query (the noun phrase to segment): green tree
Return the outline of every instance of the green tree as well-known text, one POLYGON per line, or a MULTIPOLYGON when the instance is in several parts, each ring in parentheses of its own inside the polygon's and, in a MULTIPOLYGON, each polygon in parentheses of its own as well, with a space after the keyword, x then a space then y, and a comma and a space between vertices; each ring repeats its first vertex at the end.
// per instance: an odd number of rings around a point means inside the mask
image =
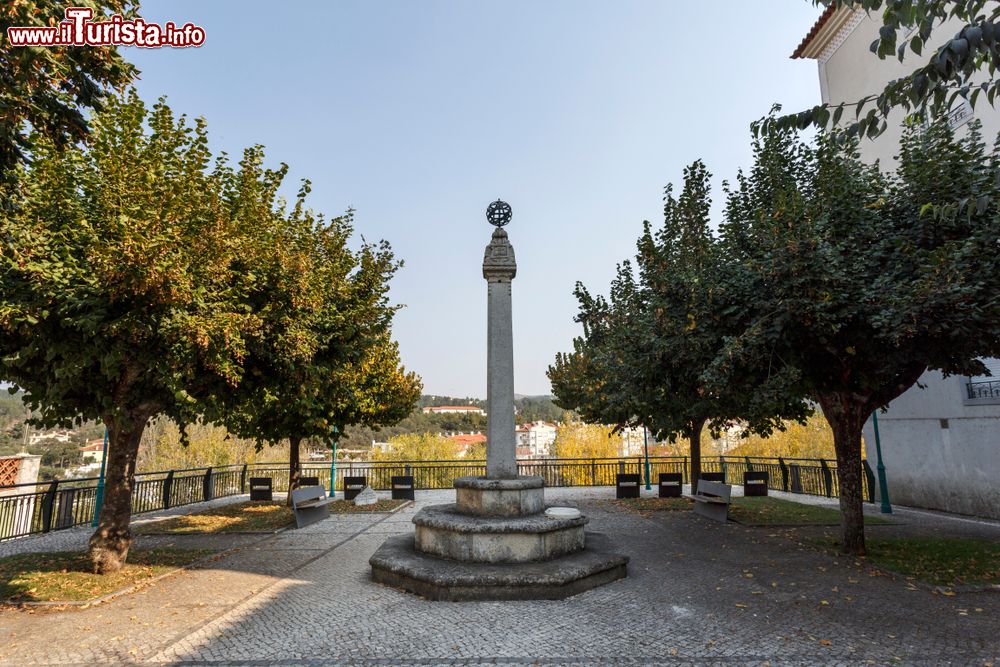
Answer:
POLYGON ((270 266, 260 267, 270 275, 273 307, 261 314, 265 321, 274 323, 264 328, 277 333, 274 339, 258 338, 248 351, 260 368, 248 369, 238 391, 229 395, 232 408, 227 422, 238 435, 258 438, 263 442, 289 441, 289 489, 297 488, 300 471, 300 443, 306 437, 335 442, 349 425, 377 426, 396 423, 411 412, 422 388, 418 377, 401 367, 397 344, 390 339, 392 318, 397 308, 387 302, 388 283, 399 266, 387 243, 365 243, 355 252, 346 245, 353 232, 352 213, 327 221, 303 207, 309 188, 308 182, 302 189, 289 218, 289 233, 276 242, 282 247, 270 266))
POLYGON ((709 176, 707 169, 699 160, 685 170, 681 196, 674 197, 671 186, 666 189, 663 226, 654 232, 648 221, 637 247, 638 282, 628 261, 620 266, 608 299, 593 296, 581 285, 576 286, 584 335, 574 340, 574 353, 558 355, 548 372, 559 405, 575 410, 587 421, 625 426, 647 426, 659 441, 686 438, 690 444, 692 481, 700 478, 702 430, 708 423, 714 433, 739 421, 749 431, 763 433, 785 426, 782 418, 802 419, 809 411, 804 401, 784 395, 764 394, 752 383, 736 378, 726 385, 709 386, 704 376, 733 325, 719 278, 720 248, 709 227, 709 176))
MULTIPOLYGON (((83 111, 89 109, 100 111, 110 90, 123 90, 138 74, 136 68, 123 60, 117 49, 108 47, 68 46, 54 48, 13 46, 7 38, 7 28, 14 26, 48 26, 63 19, 67 3, 54 0, 27 0, 7 3, 0 10, 0 137, 0 181, 10 181, 16 165, 32 152, 34 143, 29 128, 55 146, 64 146, 87 138, 89 125, 83 111)), ((115 14, 131 16, 137 3, 124 0, 89 0, 75 5, 93 8, 95 20, 115 14)))
POLYGON ((537 421, 556 422, 560 420, 563 414, 564 410, 555 404, 550 396, 526 396, 515 400, 515 408, 517 412, 517 418, 521 423, 525 423, 537 421))
POLYGON ((754 124, 755 131, 803 129, 812 124, 822 130, 845 121, 843 134, 837 135, 839 141, 855 137, 874 137, 883 132, 892 109, 902 109, 914 121, 937 117, 947 113, 960 97, 974 106, 983 99, 992 106, 1000 93, 1000 81, 997 77, 1000 62, 1000 6, 989 0, 919 0, 812 0, 813 4, 827 7, 863 9, 870 14, 881 13, 879 36, 870 46, 872 53, 880 59, 895 57, 902 63, 908 53, 921 59, 921 64, 908 74, 888 82, 882 89, 859 100, 833 104, 821 104, 800 112, 781 116, 771 115, 754 124), (962 27, 953 35, 932 34, 934 27, 950 20, 957 20, 962 27), (985 72, 988 76, 983 80, 972 80, 976 75, 985 72))
POLYGON ((34 158, 17 193, 16 214, 5 221, 0 241, 0 345, 2 374, 26 391, 25 400, 41 425, 64 425, 87 419, 101 419, 111 433, 104 504, 89 548, 96 572, 114 572, 124 564, 130 543, 131 496, 138 446, 149 418, 161 413, 182 425, 200 420, 218 423, 249 417, 232 414, 233 396, 242 396, 244 381, 257 382, 274 357, 269 345, 299 343, 295 323, 269 314, 286 311, 285 274, 272 271, 295 250, 289 239, 303 232, 301 198, 290 213, 276 196, 286 169, 264 170, 262 148, 249 148, 235 170, 222 155, 212 163, 204 121, 198 120, 193 127, 160 102, 149 112, 134 93, 123 99, 111 99, 105 111, 93 116, 91 145, 60 151, 43 136, 36 137, 34 158))
POLYGON ((861 427, 872 413, 908 389, 927 368, 973 375, 984 372, 978 357, 1000 353, 1000 314, 996 297, 1000 290, 1000 219, 997 207, 1000 179, 997 153, 987 153, 975 125, 967 138, 957 141, 943 120, 924 130, 912 125, 901 139, 898 171, 887 175, 859 160, 854 141, 823 135, 815 145, 804 143, 789 131, 776 132, 754 141, 754 165, 730 188, 722 231, 727 253, 719 274, 725 277, 730 308, 736 309, 743 328, 727 339, 708 374, 716 387, 747 376, 759 383, 763 393, 790 393, 815 399, 832 427, 838 465, 844 550, 852 555, 865 553, 861 488, 861 427))

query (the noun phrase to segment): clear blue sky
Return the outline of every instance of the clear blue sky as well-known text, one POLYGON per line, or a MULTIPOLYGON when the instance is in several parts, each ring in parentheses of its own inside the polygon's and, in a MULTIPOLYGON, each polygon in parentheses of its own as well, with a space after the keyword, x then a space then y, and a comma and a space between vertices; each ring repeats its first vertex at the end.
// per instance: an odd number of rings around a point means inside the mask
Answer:
POLYGON ((788 57, 820 12, 807 0, 726 1, 610 0, 485 1, 341 0, 278 3, 218 0, 146 0, 140 14, 149 21, 195 22, 207 29, 206 45, 195 49, 128 49, 125 55, 143 70, 138 90, 148 102, 164 94, 176 111, 207 118, 214 149, 237 154, 255 142, 266 146, 270 163, 290 164, 289 195, 302 177, 313 180, 312 208, 334 216, 354 206, 358 232, 369 239, 386 238, 406 264, 393 284, 392 298, 405 306, 394 323, 405 365, 423 376, 426 393, 485 396, 486 286, 481 274, 483 251, 492 230, 483 217, 487 203, 499 197, 511 203, 515 217, 507 228, 519 262, 514 288, 515 389, 522 394, 550 393, 545 369, 579 332, 572 289, 576 280, 605 293, 617 263, 632 255, 643 220, 660 221, 663 185, 680 179, 683 166, 701 157, 715 175, 715 199, 721 199, 721 182, 749 163, 749 125, 778 101, 794 111, 819 101, 815 61, 792 61, 788 57))

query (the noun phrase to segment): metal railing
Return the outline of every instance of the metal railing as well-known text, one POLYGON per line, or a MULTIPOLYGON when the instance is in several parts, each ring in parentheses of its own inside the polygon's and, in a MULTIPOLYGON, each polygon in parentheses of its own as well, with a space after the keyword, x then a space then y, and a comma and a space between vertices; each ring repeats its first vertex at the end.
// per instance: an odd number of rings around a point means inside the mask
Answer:
MULTIPOLYGON (((250 477, 270 477, 275 491, 287 491, 289 481, 288 464, 280 462, 222 466, 142 473, 136 474, 132 489, 132 514, 141 514, 246 493, 250 477)), ((0 487, 0 540, 90 524, 94 516, 98 477, 0 487)), ((702 472, 723 472, 726 483, 742 485, 744 472, 767 470, 769 488, 796 493, 834 497, 840 493, 835 462, 819 459, 791 459, 760 457, 703 457, 702 472)), ((411 474, 417 489, 450 489, 456 476, 485 475, 485 461, 443 460, 439 461, 381 461, 373 462, 341 461, 336 466, 336 490, 343 490, 345 476, 365 476, 369 485, 378 490, 389 490, 392 476, 411 474)), ((518 461, 518 474, 540 476, 548 487, 591 486, 613 486, 619 472, 644 474, 644 457, 528 459, 518 461)), ((690 483, 688 457, 650 457, 650 481, 655 487, 660 473, 682 473, 685 483, 690 483)), ((330 461, 305 463, 300 466, 301 476, 316 477, 321 485, 330 488, 330 461)), ((874 478, 865 460, 862 480, 864 497, 873 503, 874 478)))
POLYGON ((993 380, 989 381, 969 381, 966 386, 968 399, 972 400, 987 399, 1000 399, 1000 380, 993 380))

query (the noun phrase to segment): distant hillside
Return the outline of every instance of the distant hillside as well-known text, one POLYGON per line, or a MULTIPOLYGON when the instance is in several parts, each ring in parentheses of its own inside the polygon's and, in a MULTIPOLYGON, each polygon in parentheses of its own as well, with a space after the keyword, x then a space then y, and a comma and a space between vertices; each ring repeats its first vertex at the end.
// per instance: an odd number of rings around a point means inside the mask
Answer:
POLYGON ((418 408, 451 405, 465 405, 474 406, 482 408, 486 408, 486 400, 469 397, 461 398, 439 395, 423 395, 418 399, 416 407, 418 408))
MULTIPOLYGON (((519 422, 527 422, 540 420, 554 422, 562 420, 565 411, 554 404, 552 395, 534 395, 534 396, 515 394, 515 407, 519 422)), ((422 395, 417 403, 416 408, 430 407, 450 405, 467 405, 486 409, 486 400, 472 397, 460 398, 456 397, 439 395, 422 395)))

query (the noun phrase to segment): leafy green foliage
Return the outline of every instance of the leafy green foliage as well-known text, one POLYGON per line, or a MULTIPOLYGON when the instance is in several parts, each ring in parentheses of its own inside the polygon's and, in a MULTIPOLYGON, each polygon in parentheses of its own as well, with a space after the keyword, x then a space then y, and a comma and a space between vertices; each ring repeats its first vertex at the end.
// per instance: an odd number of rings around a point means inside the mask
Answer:
POLYGON ((248 148, 235 169, 224 154, 212 160, 204 120, 190 124, 161 101, 150 110, 133 94, 109 100, 106 111, 95 115, 90 146, 59 149, 42 135, 34 137, 34 158, 16 192, 14 214, 4 221, 0 242, 0 373, 21 388, 38 424, 52 426, 101 419, 110 431, 107 482, 99 527, 91 543, 96 569, 106 572, 120 568, 128 549, 131 488, 140 438, 150 417, 161 414, 182 425, 203 419, 266 440, 293 434, 332 435, 338 425, 406 414, 419 393, 419 382, 398 367, 398 354, 388 335, 393 309, 386 301, 386 283, 397 266, 387 243, 364 243, 354 252, 347 245, 353 229, 350 214, 327 221, 306 209, 307 182, 290 207, 277 195, 287 168, 265 169, 262 147, 248 148))
POLYGON ((1000 277, 998 197, 1000 193, 1000 157, 987 152, 975 124, 967 137, 957 141, 943 120, 925 129, 908 127, 901 141, 898 172, 886 174, 860 160, 856 140, 823 135, 816 144, 806 144, 789 131, 771 133, 754 141, 754 166, 728 190, 726 220, 721 227, 726 259, 720 268, 729 302, 742 326, 730 336, 705 375, 711 386, 726 387, 734 379, 753 381, 763 396, 791 393, 817 400, 832 428, 840 478, 845 548, 852 553, 864 553, 861 501, 861 427, 873 412, 907 390, 928 367, 948 373, 982 374, 980 358, 1000 353, 1000 277))
MULTIPOLYGON (((56 146, 65 146, 86 138, 89 128, 83 109, 101 110, 110 89, 123 90, 138 73, 134 66, 124 61, 117 49, 108 47, 73 46, 54 48, 12 46, 7 38, 7 28, 13 26, 49 26, 63 19, 67 3, 54 0, 26 0, 6 3, 0 10, 0 137, 0 180, 9 181, 14 174, 14 168, 33 151, 35 144, 28 127, 56 146)), ((115 14, 132 16, 137 3, 126 0, 89 0, 76 5, 93 8, 95 20, 115 14)))
POLYGON ((709 172, 699 160, 685 170, 683 192, 676 198, 670 186, 666 190, 663 227, 654 231, 648 221, 637 246, 638 280, 629 262, 620 265, 608 299, 593 295, 580 284, 576 289, 584 335, 575 339, 573 353, 559 354, 548 372, 559 405, 576 410, 587 421, 624 426, 646 425, 660 441, 683 437, 691 440, 692 478, 697 479, 700 471, 700 433, 707 422, 715 433, 738 422, 749 431, 765 433, 784 426, 783 418, 802 419, 809 411, 801 399, 782 393, 760 394, 756 385, 733 377, 729 383, 710 386, 703 377, 737 321, 738 310, 728 302, 719 271, 722 249, 709 228, 709 172))
POLYGON ((914 120, 924 120, 946 114, 960 97, 973 107, 983 99, 993 106, 1000 92, 1000 81, 996 78, 1000 65, 1000 6, 986 0, 919 0, 813 0, 816 5, 859 8, 871 13, 882 12, 882 24, 878 37, 869 48, 880 59, 895 57, 902 63, 907 53, 926 60, 911 73, 887 83, 882 91, 853 102, 818 105, 794 114, 769 116, 753 124, 755 133, 766 134, 773 130, 803 129, 811 125, 824 129, 831 125, 838 126, 845 115, 852 120, 843 124, 844 132, 835 136, 840 141, 863 137, 874 137, 885 130, 889 113, 896 108, 902 109, 914 120), (965 23, 953 37, 932 34, 934 26, 950 20, 965 23), (972 83, 972 76, 984 70, 989 78, 978 83, 972 83))
POLYGON ((460 398, 442 395, 421 395, 417 402, 417 407, 421 408, 425 407, 444 406, 455 406, 464 405, 473 406, 485 409, 487 402, 483 399, 468 397, 460 398))

